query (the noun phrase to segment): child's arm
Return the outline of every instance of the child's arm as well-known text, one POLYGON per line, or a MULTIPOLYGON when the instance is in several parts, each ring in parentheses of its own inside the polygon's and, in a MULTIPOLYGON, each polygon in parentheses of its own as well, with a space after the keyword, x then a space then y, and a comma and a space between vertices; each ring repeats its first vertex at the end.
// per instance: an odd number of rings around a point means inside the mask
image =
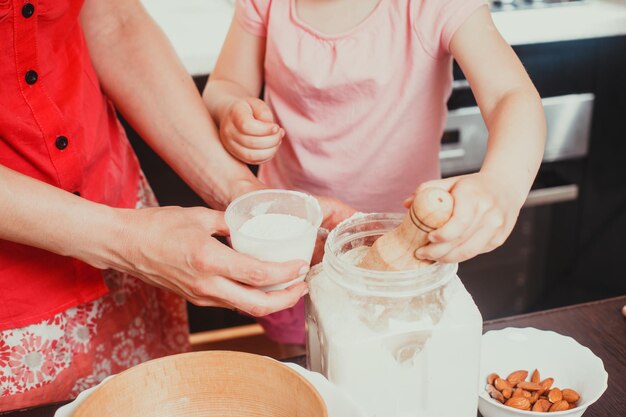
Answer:
POLYGON ((273 158, 285 133, 275 122, 271 110, 262 100, 258 99, 263 81, 263 66, 266 38, 253 35, 247 32, 234 17, 215 68, 203 93, 203 98, 213 118, 219 126, 221 140, 225 148, 235 157, 247 163, 258 164, 273 158))
POLYGON ((429 235, 432 244, 418 251, 418 257, 446 262, 459 262, 494 249, 503 243, 511 231, 536 175, 542 158, 546 132, 545 119, 539 95, 514 52, 498 32, 494 25, 487 7, 481 7, 458 29, 450 44, 450 50, 462 69, 473 91, 489 132, 488 150, 483 164, 479 173, 430 182, 424 185, 439 186, 450 190, 455 199, 454 215, 445 226, 429 235))

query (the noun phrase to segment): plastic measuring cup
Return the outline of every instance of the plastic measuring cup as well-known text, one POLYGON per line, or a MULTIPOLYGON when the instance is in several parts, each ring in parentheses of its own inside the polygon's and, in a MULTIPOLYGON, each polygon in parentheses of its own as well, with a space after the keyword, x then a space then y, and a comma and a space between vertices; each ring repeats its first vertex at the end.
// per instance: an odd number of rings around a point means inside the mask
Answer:
MULTIPOLYGON (((279 190, 260 190, 243 195, 231 202, 225 213, 225 220, 230 230, 231 244, 236 251, 249 255, 261 260, 275 262, 284 262, 299 259, 310 263, 315 245, 318 230, 321 224, 323 217, 322 211, 317 199, 305 193, 295 191, 279 190), (251 218, 266 214, 284 214, 298 217, 307 221, 311 225, 295 235, 291 235, 287 238, 261 238, 244 234, 240 230, 243 224, 251 218)), ((304 280, 306 273, 289 282, 260 288, 265 291, 270 291, 283 289, 304 280)))

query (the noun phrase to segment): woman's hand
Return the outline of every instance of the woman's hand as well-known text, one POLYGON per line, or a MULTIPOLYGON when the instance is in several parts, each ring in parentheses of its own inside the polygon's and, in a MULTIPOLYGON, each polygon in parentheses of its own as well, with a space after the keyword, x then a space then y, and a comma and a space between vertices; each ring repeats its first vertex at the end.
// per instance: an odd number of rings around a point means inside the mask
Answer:
MULTIPOLYGON (((430 244, 416 251, 416 256, 421 259, 448 263, 464 261, 482 253, 488 252, 502 245, 513 229, 520 210, 527 196, 512 190, 508 184, 505 177, 481 172, 479 173, 426 182, 420 186, 419 190, 424 188, 433 187, 441 188, 449 191, 454 199, 454 208, 452 217, 442 228, 429 233, 430 244)), ((405 205, 410 206, 412 198, 405 201, 405 205)))
POLYGON ((283 263, 268 263, 236 252, 215 239, 214 235, 228 236, 228 230, 223 217, 223 213, 203 208, 162 207, 120 211, 125 226, 115 244, 113 264, 109 261, 95 266, 118 269, 129 273, 149 283, 175 292, 194 304, 205 306, 218 306, 237 309, 254 316, 263 316, 292 306, 308 291, 305 283, 296 284, 287 289, 267 293, 256 288, 290 281, 308 270, 308 265, 301 261, 294 261, 283 263))
POLYGON ((286 132, 275 122, 272 112, 265 102, 256 98, 246 98, 244 99, 237 99, 231 103, 220 123, 220 137, 225 149, 238 159, 249 164, 260 164, 269 160, 275 155, 286 132))

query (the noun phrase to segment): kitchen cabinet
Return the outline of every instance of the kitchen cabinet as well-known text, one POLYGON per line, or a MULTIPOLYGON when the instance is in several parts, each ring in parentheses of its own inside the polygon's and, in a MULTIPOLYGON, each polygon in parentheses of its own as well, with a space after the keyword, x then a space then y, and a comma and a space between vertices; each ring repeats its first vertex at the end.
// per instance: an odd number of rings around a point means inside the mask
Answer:
MULTIPOLYGON (((581 204, 577 223, 566 224, 562 218, 560 228, 577 227, 576 250, 558 272, 554 286, 566 292, 568 302, 596 299, 609 295, 626 294, 626 281, 622 275, 623 261, 626 251, 626 165, 626 36, 593 41, 581 42, 577 45, 587 54, 586 62, 591 63, 594 82, 593 86, 596 99, 589 155, 585 162, 581 189, 581 204)), ((574 66, 570 71, 577 71, 574 66)))
POLYGON ((532 47, 521 47, 517 53, 530 56, 527 68, 542 95, 557 95, 568 91, 594 93, 595 99, 589 153, 578 165, 566 164, 554 168, 561 176, 568 177, 580 184, 579 203, 574 207, 559 207, 554 214, 546 274, 552 278, 547 284, 546 291, 536 307, 541 308, 601 298, 626 293, 626 282, 620 274, 622 269, 621 260, 626 253, 626 245, 623 238, 626 234, 626 125, 623 118, 626 113, 626 36, 608 38, 563 42, 532 47), (559 236, 566 237, 572 241, 555 238, 559 236))

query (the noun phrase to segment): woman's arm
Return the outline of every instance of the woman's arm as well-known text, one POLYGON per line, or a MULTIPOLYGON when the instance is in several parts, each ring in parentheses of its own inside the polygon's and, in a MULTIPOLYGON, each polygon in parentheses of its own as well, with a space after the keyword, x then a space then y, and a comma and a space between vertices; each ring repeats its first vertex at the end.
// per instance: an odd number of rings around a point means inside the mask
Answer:
POLYGON ((247 163, 256 164, 262 163, 272 158, 280 145, 284 132, 275 122, 273 114, 265 102, 258 98, 263 82, 263 68, 266 38, 253 35, 247 32, 234 17, 214 70, 204 91, 203 96, 206 105, 219 127, 221 140, 225 149, 238 159, 247 163))
POLYGON ((81 13, 81 19, 91 57, 103 89, 127 120, 150 145, 203 199, 216 208, 224 208, 234 197, 262 186, 244 165, 225 152, 218 138, 218 133, 191 78, 187 73, 164 34, 147 13, 138 0, 86 0, 81 13))
POLYGON ((495 27, 487 7, 481 7, 458 30, 452 39, 450 46, 451 52, 465 74, 474 94, 489 132, 488 149, 480 173, 430 182, 423 186, 436 185, 449 189, 455 198, 455 207, 452 219, 443 227, 430 235, 431 244, 419 252, 420 257, 448 262, 462 261, 500 246, 510 234, 535 177, 542 159, 546 132, 545 116, 539 95, 513 50, 501 36, 495 27))
POLYGON ((228 234, 222 213, 203 208, 186 209, 175 207, 144 209, 116 209, 92 202, 50 185, 31 178, 0 165, 0 239, 40 248, 64 256, 73 257, 101 269, 111 268, 130 273, 153 285, 166 288, 199 305, 225 306, 233 307, 254 315, 263 315, 286 308, 296 303, 306 290, 306 284, 298 284, 287 290, 267 293, 251 287, 288 281, 300 275, 307 266, 300 261, 278 264, 264 262, 234 252, 211 236, 228 234))
MULTIPOLYGON (((112 208, 89 201, 0 165, 0 239, 40 248, 64 256, 76 258, 98 268, 111 268, 127 272, 153 285, 167 288, 197 304, 234 307, 253 315, 263 315, 292 306, 306 292, 306 284, 297 284, 286 290, 266 293, 253 287, 286 282, 302 274, 309 267, 302 262, 269 263, 236 253, 211 236, 228 234, 222 213, 203 208, 149 208, 138 210, 112 208)), ((86 0, 81 18, 92 57, 103 87, 139 132, 207 201, 223 207, 233 198, 251 189, 262 187, 245 166, 226 153, 219 142, 215 128, 190 77, 185 72, 163 35, 145 13, 139 2, 127 0, 86 0)))

